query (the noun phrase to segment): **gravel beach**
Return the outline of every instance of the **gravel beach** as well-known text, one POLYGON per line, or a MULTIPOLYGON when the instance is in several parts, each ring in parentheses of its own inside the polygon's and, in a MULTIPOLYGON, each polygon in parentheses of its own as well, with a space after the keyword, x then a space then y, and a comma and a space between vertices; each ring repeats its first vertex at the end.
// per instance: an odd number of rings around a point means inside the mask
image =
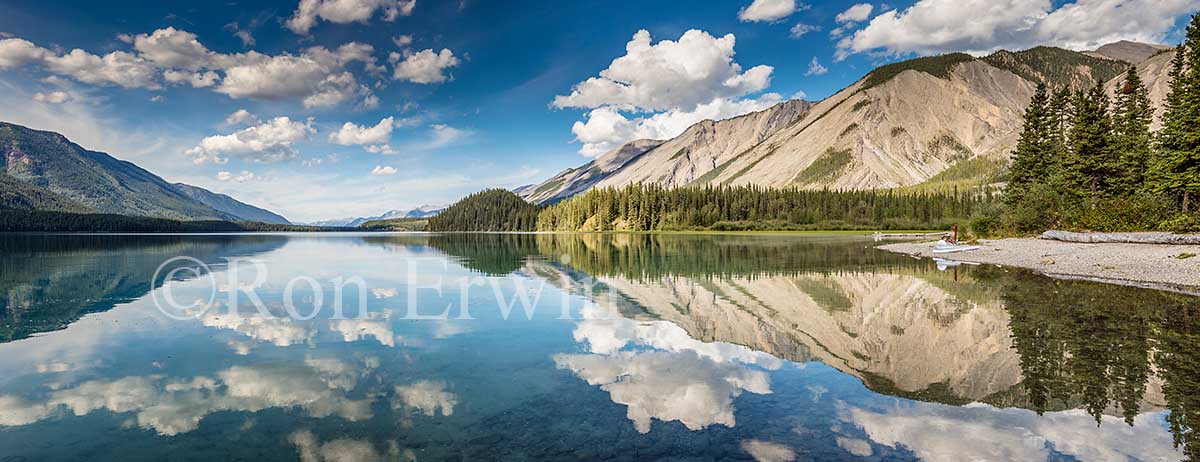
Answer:
MULTIPOLYGON (((980 249, 966 252, 936 255, 937 257, 948 260, 1028 268, 1053 277, 1089 279, 1106 282, 1172 290, 1200 295, 1200 245, 1168 245, 1113 243, 1078 243, 1032 238, 1010 238, 1006 239, 979 241, 980 249)), ((929 258, 933 257, 934 242, 907 242, 878 246, 883 250, 929 258)))

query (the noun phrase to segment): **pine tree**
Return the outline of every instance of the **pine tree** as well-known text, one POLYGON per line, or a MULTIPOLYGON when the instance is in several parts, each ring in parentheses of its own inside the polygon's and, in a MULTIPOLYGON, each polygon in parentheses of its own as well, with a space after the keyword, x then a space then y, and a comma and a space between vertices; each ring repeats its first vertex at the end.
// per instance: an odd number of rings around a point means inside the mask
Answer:
POLYGON ((1151 154, 1151 136, 1150 126, 1153 116, 1153 111, 1148 91, 1138 75, 1136 67, 1130 67, 1124 81, 1118 89, 1113 115, 1114 135, 1114 146, 1118 160, 1119 182, 1115 186, 1114 192, 1121 194, 1130 194, 1144 189, 1146 173, 1151 154))
POLYGON ((1177 49, 1170 73, 1171 82, 1163 118, 1163 128, 1159 131, 1157 152, 1153 164, 1152 189, 1167 194, 1175 201, 1179 201, 1184 212, 1190 212, 1192 198, 1200 193, 1200 128, 1200 83, 1200 14, 1194 16, 1187 30, 1185 43, 1177 49))
POLYGON ((1023 129, 1012 157, 1012 164, 1009 171, 1009 179, 1005 199, 1010 205, 1021 201, 1030 186, 1046 181, 1047 166, 1051 148, 1049 134, 1050 125, 1052 120, 1048 111, 1048 96, 1045 84, 1039 84, 1031 101, 1025 112, 1023 129))
POLYGON ((1060 169, 1063 158, 1067 158, 1067 134, 1070 130, 1070 122, 1075 119, 1074 109, 1070 105, 1072 101, 1072 96, 1069 89, 1064 86, 1050 97, 1050 102, 1046 109, 1050 116, 1049 135, 1050 148, 1049 169, 1048 175, 1056 175, 1060 169))
POLYGON ((1075 115, 1068 139, 1068 150, 1063 167, 1065 193, 1078 197, 1099 197, 1111 191, 1111 185, 1116 164, 1112 142, 1112 121, 1108 110, 1110 101, 1102 85, 1098 85, 1089 91, 1079 93, 1075 99, 1075 115))

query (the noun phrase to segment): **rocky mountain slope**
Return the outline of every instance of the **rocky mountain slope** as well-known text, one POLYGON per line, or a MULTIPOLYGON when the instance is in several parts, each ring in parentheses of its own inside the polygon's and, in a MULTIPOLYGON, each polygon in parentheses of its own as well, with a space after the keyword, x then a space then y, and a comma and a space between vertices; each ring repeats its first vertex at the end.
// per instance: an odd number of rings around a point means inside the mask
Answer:
POLYGON ((690 127, 683 134, 666 141, 638 140, 627 143, 578 168, 567 170, 539 185, 523 191, 522 196, 534 202, 554 202, 594 187, 615 186, 639 182, 657 182, 672 186, 681 186, 695 182, 718 166, 722 165, 739 156, 768 137, 804 118, 813 107, 809 101, 793 100, 781 103, 765 110, 721 121, 705 120, 690 127))
POLYGON ((1165 58, 1157 46, 1119 42, 1087 54, 1045 46, 1017 52, 1001 51, 979 58, 961 53, 914 59, 879 67, 854 84, 819 102, 789 101, 760 112, 720 121, 702 121, 672 140, 635 140, 578 168, 568 170, 540 184, 520 189, 519 193, 528 200, 540 203, 553 202, 593 187, 621 186, 641 182, 672 186, 752 184, 775 187, 865 189, 950 184, 950 180, 989 183, 1004 166, 1020 132, 1023 111, 1038 83, 1079 88, 1117 80, 1130 63, 1118 60, 1152 56, 1145 64, 1148 82, 1158 82, 1157 76, 1166 69, 1150 66, 1165 58))
POLYGON ((264 209, 241 202, 227 195, 213 192, 206 189, 182 183, 176 183, 172 185, 191 198, 215 209, 220 212, 230 215, 241 221, 251 221, 275 224, 292 224, 286 218, 264 209))

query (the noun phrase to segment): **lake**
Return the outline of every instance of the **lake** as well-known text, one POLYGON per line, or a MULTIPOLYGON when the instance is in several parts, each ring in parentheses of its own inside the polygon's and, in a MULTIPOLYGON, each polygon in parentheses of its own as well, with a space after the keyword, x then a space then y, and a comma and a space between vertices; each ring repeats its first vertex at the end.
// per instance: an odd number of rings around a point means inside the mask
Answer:
POLYGON ((283 234, 279 235, 0 236, 0 461, 103 460, 564 460, 1171 461, 1200 458, 1200 300, 1185 295, 1080 281, 1066 281, 994 266, 946 266, 875 250, 870 237, 849 235, 675 235, 283 234))

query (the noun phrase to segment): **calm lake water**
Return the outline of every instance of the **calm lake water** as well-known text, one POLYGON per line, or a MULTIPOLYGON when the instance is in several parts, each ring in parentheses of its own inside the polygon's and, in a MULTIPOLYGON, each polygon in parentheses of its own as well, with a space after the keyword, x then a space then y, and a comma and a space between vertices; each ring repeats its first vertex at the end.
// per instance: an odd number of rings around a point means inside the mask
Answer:
POLYGON ((1173 461, 1200 458, 1200 299, 1176 294, 1085 282, 1059 281, 1021 271, 982 266, 939 269, 934 263, 874 250, 870 238, 847 236, 445 235, 311 234, 224 236, 0 236, 0 460, 325 460, 686 460, 1173 461))

